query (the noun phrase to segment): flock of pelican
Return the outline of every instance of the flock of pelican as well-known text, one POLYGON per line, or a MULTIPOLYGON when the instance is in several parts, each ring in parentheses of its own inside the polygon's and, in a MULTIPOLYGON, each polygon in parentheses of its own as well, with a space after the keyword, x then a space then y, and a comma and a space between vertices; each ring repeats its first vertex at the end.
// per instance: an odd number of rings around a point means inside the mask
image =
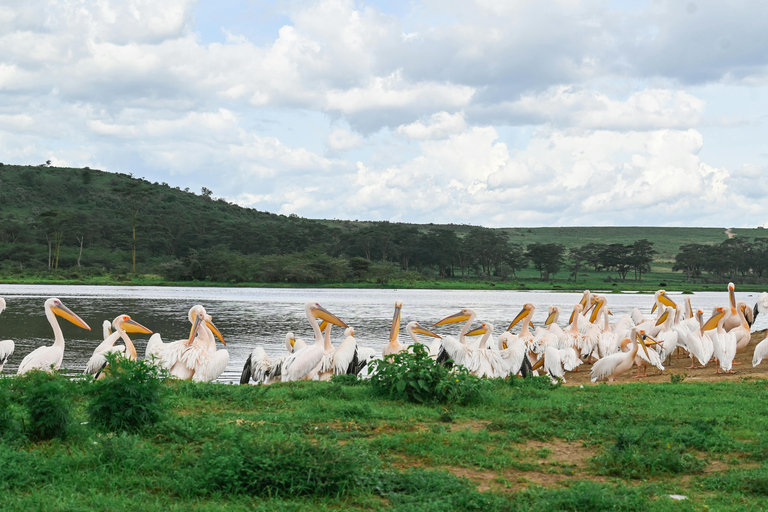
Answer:
MULTIPOLYGON (((182 379, 198 381, 212 381, 219 377, 229 362, 229 353, 225 350, 216 350, 216 337, 226 346, 222 336, 203 307, 197 304, 190 309, 188 317, 192 326, 188 338, 164 344, 160 336, 137 322, 127 315, 120 315, 111 322, 103 321, 103 342, 97 346, 86 366, 85 373, 101 379, 108 365, 106 356, 111 353, 136 361, 138 354, 128 333, 152 334, 146 347, 145 358, 153 359, 173 376, 182 379), (121 339, 124 344, 116 344, 121 339)), ((56 317, 61 317, 81 328, 91 331, 91 327, 57 298, 49 298, 44 305, 44 311, 54 333, 54 345, 38 347, 25 356, 19 365, 16 375, 21 375, 33 370, 51 371, 60 369, 64 354, 65 342, 61 328, 56 317)), ((0 341, 0 370, 14 351, 13 340, 0 341)), ((0 314, 6 308, 6 301, 0 297, 0 314)))
MULTIPOLYGON (((494 339, 494 326, 488 322, 472 327, 477 318, 475 311, 467 308, 434 323, 432 327, 463 323, 458 336, 440 335, 414 321, 407 323, 405 331, 414 344, 422 343, 416 335, 426 336, 434 340, 425 347, 437 363, 465 368, 474 376, 492 378, 537 375, 541 370, 552 378, 565 381, 566 373, 576 371, 583 363, 592 364, 591 381, 613 381, 636 365, 638 378, 645 377, 649 365, 664 371, 664 361, 674 353, 684 351, 691 360, 691 368, 703 368, 714 359, 716 373, 732 373, 736 353, 749 345, 751 324, 758 313, 768 314, 768 294, 763 293, 753 308, 735 300, 734 284, 729 283, 729 305, 715 308, 707 321, 701 309, 694 311, 689 297, 678 305, 662 289, 655 293, 651 316, 645 316, 637 309, 611 323, 607 297, 585 290, 575 306, 565 327, 558 325, 561 308, 551 305, 544 325, 534 328, 531 322, 536 306, 526 303, 506 329, 494 339), (511 331, 519 324, 518 333, 511 331)), ((357 345, 354 328, 315 302, 307 302, 304 309, 315 338, 313 343, 306 343, 290 332, 285 335, 286 354, 270 359, 263 347, 256 347, 247 358, 240 379, 241 385, 253 381, 263 384, 301 380, 326 380, 335 375, 360 373, 376 355, 374 349, 357 345), (344 338, 337 349, 330 339, 333 326, 344 327, 344 338)), ((135 361, 139 355, 127 333, 152 334, 146 346, 145 358, 155 360, 175 378, 196 381, 213 381, 221 375, 229 362, 229 352, 217 349, 216 340, 226 343, 203 306, 197 305, 189 309, 188 317, 191 327, 188 337, 165 344, 159 335, 124 314, 103 323, 103 342, 97 346, 84 372, 100 379, 108 371, 107 354, 113 353, 135 361)), ((62 363, 65 345, 57 317, 63 318, 81 328, 91 330, 88 325, 57 298, 45 301, 44 310, 54 334, 53 345, 39 347, 25 356, 18 367, 18 375, 34 369, 57 370, 62 363)), ((396 302, 388 342, 380 355, 385 359, 414 347, 400 341, 402 302, 396 302)), ((13 340, 0 341, 0 371, 14 350, 13 340)), ((754 348, 753 367, 768 357, 767 337, 754 348)), ((7 304, 0 297, 0 314, 7 304)))
MULTIPOLYGON (((531 321, 536 307, 527 303, 505 330, 494 340, 494 326, 488 322, 472 327, 477 318, 476 311, 466 308, 434 323, 432 327, 463 323, 457 336, 442 336, 413 321, 407 324, 405 331, 414 344, 422 343, 416 335, 423 335, 434 339, 426 348, 437 363, 465 367, 472 375, 491 378, 536 375, 543 371, 553 379, 565 380, 567 372, 576 371, 584 363, 591 364, 591 381, 613 381, 636 365, 638 378, 646 377, 649 365, 664 371, 664 362, 675 352, 683 352, 692 359, 690 368, 704 368, 710 361, 715 360, 715 373, 732 373, 736 353, 746 347, 750 340, 750 327, 757 313, 768 313, 768 293, 762 295, 753 309, 735 299, 735 286, 729 283, 729 305, 715 308, 707 321, 701 308, 694 312, 689 297, 678 305, 662 289, 655 293, 651 316, 645 316, 637 309, 611 323, 607 297, 585 290, 564 328, 557 324, 561 309, 552 305, 544 325, 534 329, 531 321), (519 324, 519 333, 511 332, 519 324), (474 342, 468 338, 482 336, 474 342)), ((262 347, 255 348, 246 361, 241 378, 242 385, 252 381, 264 384, 294 380, 324 380, 335 374, 356 373, 374 357, 374 350, 357 346, 354 340, 354 330, 334 315, 312 303, 307 303, 306 312, 315 335, 315 344, 309 345, 288 332, 285 339, 287 353, 271 359, 262 347), (345 338, 337 350, 330 341, 330 330, 333 325, 346 327, 345 338)), ((389 339, 380 356, 386 358, 414 347, 399 341, 402 302, 396 302, 389 339)), ((756 346, 753 363, 755 367, 768 355, 768 338, 756 346)))

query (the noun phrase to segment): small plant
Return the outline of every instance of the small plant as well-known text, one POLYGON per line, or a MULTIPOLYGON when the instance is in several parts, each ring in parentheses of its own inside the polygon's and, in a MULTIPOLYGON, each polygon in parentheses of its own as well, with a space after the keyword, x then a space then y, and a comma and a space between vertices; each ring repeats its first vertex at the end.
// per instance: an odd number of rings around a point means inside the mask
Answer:
POLYGON ((106 371, 106 376, 93 384, 92 391, 93 398, 87 407, 91 422, 97 427, 109 431, 130 431, 153 425, 161 418, 163 410, 163 385, 160 379, 161 369, 151 361, 133 361, 116 354, 108 354, 107 359, 109 365, 106 371))
POLYGON ((70 421, 70 406, 71 382, 57 371, 47 372, 40 370, 35 370, 27 373, 21 379, 20 386, 23 390, 23 403, 28 412, 29 420, 27 431, 32 438, 39 440, 49 440, 55 438, 65 439, 70 421))
POLYGON ((670 374, 670 382, 674 384, 679 384, 683 382, 687 376, 687 373, 678 373, 674 374, 670 374))
POLYGON ((379 394, 395 399, 400 399, 420 403, 452 403, 465 404, 481 400, 489 388, 489 383, 470 374, 466 368, 458 366, 449 369, 437 363, 431 358, 422 344, 413 344, 413 351, 403 351, 387 359, 376 360, 371 363, 376 369, 370 380, 374 390, 379 394))

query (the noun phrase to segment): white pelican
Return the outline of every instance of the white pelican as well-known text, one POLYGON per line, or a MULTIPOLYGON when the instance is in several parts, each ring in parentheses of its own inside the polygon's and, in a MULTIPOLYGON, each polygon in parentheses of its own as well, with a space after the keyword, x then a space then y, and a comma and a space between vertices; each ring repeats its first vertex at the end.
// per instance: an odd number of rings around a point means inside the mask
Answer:
MULTIPOLYGON (((385 359, 386 357, 409 349, 408 345, 402 344, 399 340, 399 332, 401 321, 401 314, 402 302, 398 301, 395 306, 395 310, 390 331, 389 341, 382 351, 382 355, 385 359)), ((421 344, 415 334, 421 334, 441 340, 441 336, 427 329, 421 327, 418 321, 411 321, 406 326, 406 332, 415 344, 421 344)))
POLYGON ((703 311, 698 308, 695 318, 699 324, 698 328, 687 333, 687 346, 692 362, 689 369, 700 368, 704 368, 712 357, 714 349, 712 341, 709 336, 704 332, 703 327, 704 323, 703 318, 703 311), (696 366, 694 358, 698 359, 701 366, 696 366))
MULTIPOLYGON (((188 339, 183 339, 168 343, 164 343, 159 333, 153 334, 148 341, 145 351, 145 359, 155 359, 164 368, 168 370, 171 376, 183 380, 191 380, 194 375, 194 370, 190 368, 181 360, 185 353, 196 339, 201 323, 206 322, 205 317, 200 315, 197 305, 190 308, 188 315, 188 319, 192 325, 188 339)), ((217 330, 212 324, 207 327, 217 330)), ((205 342, 207 347, 207 333, 205 333, 206 338, 205 342)))
POLYGON ((754 306, 753 311, 753 320, 756 320, 759 314, 768 314, 768 293, 762 292, 759 296, 754 306))
POLYGON ((726 317, 723 324, 723 328, 728 332, 742 325, 737 312, 737 305, 735 297, 735 286, 731 281, 728 285, 729 306, 731 314, 726 317))
POLYGON ((536 308, 532 303, 526 303, 521 310, 512 321, 507 329, 509 332, 518 323, 522 321, 520 333, 517 336, 527 344, 533 342, 535 336, 530 332, 531 320, 536 308))
MULTIPOLYGON (((737 352, 745 348, 749 343, 751 339, 749 322, 747 315, 752 312, 742 300, 737 303, 737 312, 740 322, 739 326, 730 331, 735 333, 737 338, 737 352)), ((737 365, 742 363, 733 363, 737 365)))
POLYGON ((317 375, 323 358, 325 342, 317 318, 325 320, 331 324, 343 327, 349 327, 347 324, 315 302, 307 302, 305 306, 305 312, 315 335, 315 343, 295 352, 288 357, 283 365, 282 373, 284 382, 309 379, 317 375))
POLYGON ((498 338, 498 345, 499 353, 509 366, 509 374, 514 376, 523 371, 524 378, 528 373, 533 371, 527 355, 528 349, 524 341, 511 333, 505 330, 498 338))
POLYGON ((468 308, 464 308, 458 313, 449 316, 433 324, 433 326, 445 325, 465 321, 458 340, 452 336, 447 336, 442 339, 440 350, 436 360, 439 363, 445 363, 450 359, 455 364, 462 365, 472 349, 466 342, 465 337, 471 325, 476 317, 474 310, 468 308))
POLYGON ((713 316, 703 325, 703 331, 714 330, 710 336, 712 340, 714 348, 714 356, 720 361, 715 373, 719 374, 721 369, 726 373, 735 373, 732 369, 733 360, 736 354, 737 338, 736 333, 730 332, 726 332, 723 326, 726 319, 732 315, 730 308, 720 307, 716 307, 713 316))
MULTIPOLYGON (((13 353, 15 345, 13 341, 9 339, 0 341, 0 372, 2 372, 3 367, 7 360, 13 353)), ((0 297, 0 312, 1 314, 6 307, 6 303, 4 299, 0 297)))
MULTIPOLYGON (((109 352, 123 355, 131 360, 137 360, 137 352, 132 342, 126 332, 149 334, 154 332, 131 319, 129 315, 120 315, 114 319, 112 324, 115 328, 115 332, 108 335, 102 343, 97 346, 86 366, 84 373, 94 375, 97 379, 103 376, 102 372, 107 364, 106 356, 109 352), (126 345, 114 345, 118 339, 122 339, 126 345)), ((107 326, 103 324, 103 329, 105 333, 109 332, 107 326)), ((105 320, 105 324, 110 323, 105 320)))
POLYGON ((192 313, 194 320, 193 329, 199 336, 195 336, 187 350, 182 354, 180 362, 193 371, 192 380, 196 382, 211 382, 219 377, 226 367, 229 361, 228 351, 216 349, 216 337, 226 346, 226 342, 220 332, 212 322, 212 318, 201 305, 193 307, 194 312, 192 313))
POLYGON ((645 332, 634 327, 630 331, 630 341, 632 345, 629 352, 620 352, 609 355, 595 362, 591 369, 592 382, 605 381, 613 382, 620 375, 631 368, 638 352, 639 346, 642 346, 643 351, 648 354, 644 341, 646 337, 645 332))
POLYGON ((678 345, 679 341, 679 332, 672 328, 672 321, 677 310, 673 308, 666 308, 665 310, 656 322, 656 326, 662 329, 656 334, 655 338, 660 348, 659 357, 663 361, 674 352, 678 345))
POLYGON ((761 342, 759 342, 756 346, 754 351, 752 364, 754 368, 761 363, 768 355, 768 332, 766 336, 761 342))
POLYGON ((63 334, 55 316, 59 316, 84 329, 91 330, 91 328, 79 317, 68 308, 57 298, 50 298, 44 303, 45 314, 54 332, 55 339, 52 346, 47 346, 39 347, 26 356, 22 361, 18 368, 17 374, 20 375, 34 369, 39 369, 48 371, 52 366, 54 370, 58 370, 62 362, 65 344, 63 334))
POLYGON ((108 320, 104 320, 102 324, 103 335, 103 339, 106 340, 112 333, 112 323, 108 320))
POLYGON ((493 332, 493 325, 485 321, 481 326, 467 333, 467 336, 483 335, 479 344, 478 349, 471 351, 468 361, 465 361, 465 365, 470 372, 477 377, 504 378, 510 373, 510 363, 498 352, 487 347, 487 343, 493 332))
POLYGON ((281 381, 282 373, 282 366, 286 358, 295 351, 307 346, 303 340, 296 338, 293 332, 288 332, 285 337, 285 345, 289 353, 271 360, 262 347, 256 347, 248 357, 246 361, 241 375, 240 384, 246 384, 252 379, 257 383, 270 384, 281 381))

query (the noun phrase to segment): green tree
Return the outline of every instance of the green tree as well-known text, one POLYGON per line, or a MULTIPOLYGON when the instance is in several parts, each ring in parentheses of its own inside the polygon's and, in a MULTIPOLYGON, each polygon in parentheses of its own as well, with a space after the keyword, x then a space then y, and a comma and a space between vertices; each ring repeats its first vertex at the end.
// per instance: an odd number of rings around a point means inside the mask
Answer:
POLYGON ((551 275, 559 272, 563 264, 565 248, 562 244, 552 243, 545 244, 543 243, 534 243, 528 245, 525 252, 525 257, 529 259, 533 265, 540 273, 541 280, 548 280, 551 275))
POLYGON ((653 257, 658 252, 653 249, 654 244, 646 239, 642 239, 635 242, 632 246, 631 256, 632 264, 635 274, 635 280, 642 280, 642 273, 651 271, 650 270, 653 257))

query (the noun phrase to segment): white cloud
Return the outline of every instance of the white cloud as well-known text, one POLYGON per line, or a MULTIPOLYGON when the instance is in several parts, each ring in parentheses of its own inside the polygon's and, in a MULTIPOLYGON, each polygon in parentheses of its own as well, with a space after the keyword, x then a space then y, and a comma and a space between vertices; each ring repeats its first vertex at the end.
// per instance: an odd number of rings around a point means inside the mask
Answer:
POLYGON ((442 111, 431 116, 427 123, 419 121, 405 125, 401 125, 396 129, 396 133, 404 135, 412 139, 422 140, 437 139, 441 139, 464 132, 466 128, 466 124, 463 112, 452 114, 442 111))
POLYGON ((352 133, 347 130, 340 128, 335 128, 330 132, 328 139, 328 146, 335 151, 344 151, 359 148, 363 143, 363 139, 357 135, 352 133))

